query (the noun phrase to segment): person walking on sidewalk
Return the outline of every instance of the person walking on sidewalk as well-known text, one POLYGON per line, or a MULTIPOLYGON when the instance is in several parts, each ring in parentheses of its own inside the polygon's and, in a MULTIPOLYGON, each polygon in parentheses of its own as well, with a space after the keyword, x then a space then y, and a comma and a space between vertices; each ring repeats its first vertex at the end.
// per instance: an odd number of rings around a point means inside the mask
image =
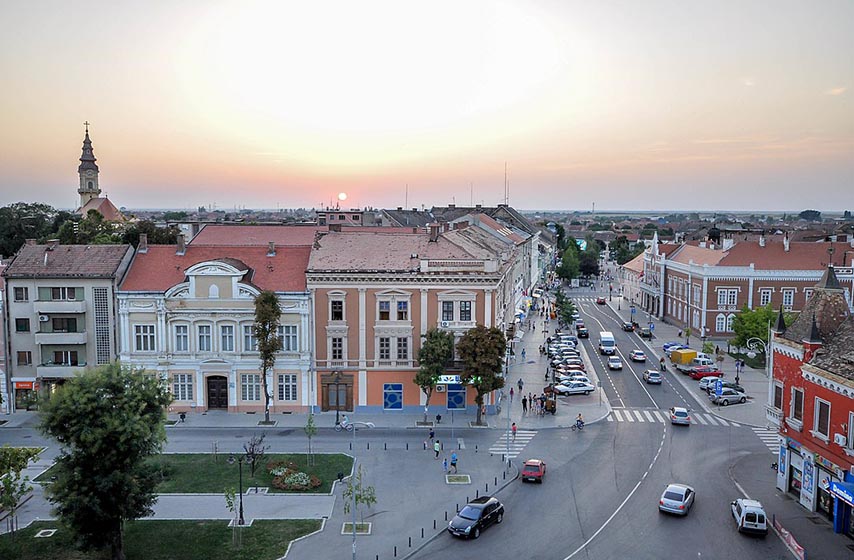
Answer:
POLYGON ((665 371, 665 358, 663 357, 661 357, 659 361, 660 371, 663 372, 665 371))
POLYGON ((524 347, 521 352, 521 355, 522 361, 525 361, 526 357, 526 350, 524 347))
POLYGON ((429 431, 429 441, 432 443, 434 441, 435 437, 435 432, 434 428, 431 427, 429 431))
POLYGON ((450 465, 453 469, 454 473, 458 473, 457 468, 458 458, 456 452, 454 452, 456 451, 452 452, 450 465))
POLYGON ((435 455, 435 459, 438 460, 441 449, 441 445, 439 440, 437 439, 434 443, 433 450, 434 448, 435 455))
POLYGON ((514 390, 513 387, 511 387, 509 393, 510 401, 512 404, 513 400, 514 394, 514 390))
POLYGON ((442 467, 443 467, 443 471, 446 475, 448 472, 448 461, 447 457, 444 457, 442 467))
POLYGON ((528 402, 527 397, 523 396, 522 399, 523 416, 527 414, 528 402))
POLYGON ((517 429, 516 423, 514 422, 511 427, 512 438, 512 442, 513 440, 515 442, 516 439, 517 429))
POLYGON ((521 393, 523 389, 524 383, 522 379, 520 377, 517 383, 517 384, 517 385, 520 392, 521 393))

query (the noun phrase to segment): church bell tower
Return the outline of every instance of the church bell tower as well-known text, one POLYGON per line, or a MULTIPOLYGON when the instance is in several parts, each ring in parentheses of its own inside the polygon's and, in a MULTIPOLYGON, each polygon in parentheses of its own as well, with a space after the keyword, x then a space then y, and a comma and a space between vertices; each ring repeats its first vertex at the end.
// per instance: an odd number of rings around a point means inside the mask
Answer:
POLYGON ((85 127, 85 136, 82 148, 82 154, 79 160, 80 164, 78 168, 79 180, 79 185, 78 192, 80 196, 80 208, 84 207, 89 200, 99 197, 101 192, 98 182, 98 177, 99 171, 93 151, 88 129, 89 124, 88 121, 84 123, 85 127))

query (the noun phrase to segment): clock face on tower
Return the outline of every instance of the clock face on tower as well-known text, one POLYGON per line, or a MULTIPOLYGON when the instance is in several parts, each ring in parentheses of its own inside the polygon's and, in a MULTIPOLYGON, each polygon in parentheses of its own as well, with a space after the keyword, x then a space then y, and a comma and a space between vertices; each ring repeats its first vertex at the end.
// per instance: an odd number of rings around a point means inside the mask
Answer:
POLYGON ((90 170, 86 171, 86 176, 88 177, 92 177, 94 176, 94 172, 95 171, 90 170))

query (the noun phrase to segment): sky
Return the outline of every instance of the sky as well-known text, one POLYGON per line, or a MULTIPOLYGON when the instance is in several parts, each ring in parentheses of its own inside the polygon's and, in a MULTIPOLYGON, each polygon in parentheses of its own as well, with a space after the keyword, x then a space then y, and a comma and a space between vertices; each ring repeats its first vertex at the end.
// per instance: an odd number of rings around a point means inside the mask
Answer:
POLYGON ((503 203, 506 163, 510 204, 520 209, 613 210, 854 210, 854 1, 637 0, 619 1, 292 1, 279 0, 59 1, 0 2, 0 19, 8 23, 0 37, 0 115, 0 204, 38 201, 62 208, 77 207, 77 168, 86 120, 100 169, 100 188, 116 205, 131 208, 234 208, 319 207, 337 203, 339 193, 346 193, 345 207, 409 207, 503 203))

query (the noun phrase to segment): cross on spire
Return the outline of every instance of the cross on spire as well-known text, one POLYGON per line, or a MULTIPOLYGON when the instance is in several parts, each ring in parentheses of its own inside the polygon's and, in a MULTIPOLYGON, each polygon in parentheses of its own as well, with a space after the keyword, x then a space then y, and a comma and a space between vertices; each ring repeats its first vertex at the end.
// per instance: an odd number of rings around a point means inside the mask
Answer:
POLYGON ((88 133, 88 127, 90 123, 89 124, 88 120, 83 123, 85 126, 85 131, 87 135, 88 133))

